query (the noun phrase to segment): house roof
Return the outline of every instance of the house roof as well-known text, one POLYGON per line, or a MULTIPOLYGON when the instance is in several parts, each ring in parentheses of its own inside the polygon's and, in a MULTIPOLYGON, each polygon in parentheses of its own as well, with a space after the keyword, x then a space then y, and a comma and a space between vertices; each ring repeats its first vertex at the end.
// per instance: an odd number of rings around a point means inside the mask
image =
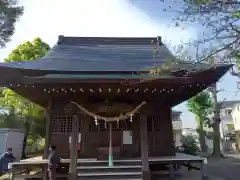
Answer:
POLYGON ((178 115, 182 114, 182 111, 172 110, 172 114, 180 114, 178 115))
POLYGON ((236 104, 240 104, 240 100, 235 100, 233 101, 225 101, 219 102, 219 104, 221 108, 233 108, 236 104))
POLYGON ((51 49, 47 55, 37 60, 33 61, 0 63, 0 86, 9 87, 20 95, 46 107, 49 98, 55 95, 55 90, 59 92, 57 96, 65 96, 67 92, 68 95, 72 95, 72 87, 76 88, 81 95, 81 99, 93 98, 98 98, 106 99, 112 93, 91 93, 89 88, 95 88, 94 92, 98 92, 99 87, 106 89, 111 88, 120 88, 122 89, 117 98, 121 99, 125 97, 134 101, 138 101, 140 96, 149 101, 153 101, 162 100, 160 101, 175 105, 183 101, 199 92, 217 80, 228 71, 231 65, 218 64, 213 67, 205 63, 194 63, 191 61, 185 61, 177 60, 162 42, 160 37, 140 38, 100 37, 69 37, 59 36, 57 44, 51 49), (168 71, 159 75, 150 75, 150 70, 157 67, 161 68, 162 65, 168 65, 168 71), (137 93, 126 93, 129 89, 129 85, 132 89, 136 88, 137 93), (59 91, 57 90, 64 88, 69 89, 69 91, 59 91), (152 89, 145 93, 145 88, 152 89), (155 51, 159 54, 154 58, 155 51), (85 88, 83 96, 81 89, 85 88))
POLYGON ((11 67, 15 68, 28 69, 46 70, 55 71, 138 71, 150 68, 154 65, 158 65, 162 63, 166 58, 175 58, 171 53, 166 46, 159 42, 161 52, 159 56, 156 61, 153 61, 153 51, 156 45, 157 38, 128 38, 106 37, 69 37, 59 36, 58 42, 49 52, 46 56, 36 61, 20 62, 1 63, 0 66, 11 67))

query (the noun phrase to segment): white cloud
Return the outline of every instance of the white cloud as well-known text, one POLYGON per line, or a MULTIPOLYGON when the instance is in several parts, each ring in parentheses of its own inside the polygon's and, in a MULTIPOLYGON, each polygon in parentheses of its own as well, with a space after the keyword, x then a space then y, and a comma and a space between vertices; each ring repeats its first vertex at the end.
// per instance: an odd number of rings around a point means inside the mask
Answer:
POLYGON ((12 42, 9 43, 7 49, 1 51, 0 58, 2 59, 18 44, 36 37, 40 37, 51 45, 52 45, 56 42, 58 35, 75 36, 123 36, 128 37, 133 36, 137 37, 160 36, 167 40, 168 43, 177 44, 183 39, 189 39, 189 32, 166 28, 167 25, 163 25, 159 22, 155 22, 152 20, 145 14, 135 7, 123 0, 70 0, 66 1, 52 0, 44 0, 38 1, 26 0, 22 2, 25 6, 25 12, 19 23, 17 25, 17 30, 12 39, 12 42))

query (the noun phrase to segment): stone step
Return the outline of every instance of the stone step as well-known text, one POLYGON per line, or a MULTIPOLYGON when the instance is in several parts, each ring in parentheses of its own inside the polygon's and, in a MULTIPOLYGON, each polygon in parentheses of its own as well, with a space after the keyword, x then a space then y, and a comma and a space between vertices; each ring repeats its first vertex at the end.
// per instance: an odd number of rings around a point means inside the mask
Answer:
POLYGON ((89 180, 95 180, 99 179, 108 180, 141 180, 142 178, 142 167, 141 162, 138 158, 134 160, 114 160, 113 162, 113 166, 111 167, 108 166, 108 161, 106 160, 85 161, 82 161, 78 163, 77 170, 77 174, 79 179, 84 180, 84 179, 89 180))
POLYGON ((117 166, 119 165, 115 165, 111 167, 107 166, 78 166, 77 169, 118 169, 116 168, 123 169, 133 168, 135 169, 142 168, 142 166, 138 165, 124 165, 126 166, 121 165, 117 166))
POLYGON ((127 177, 122 178, 114 177, 114 179, 112 177, 108 178, 106 178, 106 177, 102 179, 101 177, 99 178, 97 177, 93 178, 95 177, 91 178, 93 177, 89 178, 86 178, 78 177, 79 180, 100 180, 98 179, 104 180, 142 180, 142 178, 125 178, 127 177))
POLYGON ((142 166, 138 165, 126 165, 116 166, 116 165, 112 167, 106 166, 78 166, 77 168, 77 172, 81 173, 90 172, 141 172, 142 168, 142 166))
POLYGON ((142 177, 142 173, 141 171, 139 172, 90 172, 78 173, 78 178, 91 180, 96 179, 104 179, 108 180, 112 179, 113 180, 118 179, 116 180, 123 179, 127 180, 134 179, 141 179, 142 177))
POLYGON ((142 178, 124 178, 126 177, 122 178, 118 178, 114 177, 114 179, 112 177, 108 178, 106 178, 106 177, 102 179, 101 177, 99 178, 86 178, 78 177, 79 180, 100 180, 98 179, 104 180, 142 180, 142 178))
MULTIPOLYGON (((106 160, 97 160, 95 161, 86 161, 78 162, 78 164, 76 165, 81 166, 108 166, 108 161, 106 160)), ((131 165, 141 165, 141 161, 137 159, 135 160, 113 160, 113 164, 116 166, 131 165)))

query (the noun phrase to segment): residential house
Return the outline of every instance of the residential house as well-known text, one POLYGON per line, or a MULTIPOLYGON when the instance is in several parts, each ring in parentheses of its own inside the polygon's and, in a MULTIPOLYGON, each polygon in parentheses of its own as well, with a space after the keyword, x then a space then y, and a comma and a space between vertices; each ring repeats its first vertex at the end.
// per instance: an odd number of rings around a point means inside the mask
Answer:
POLYGON ((221 119, 220 128, 221 136, 223 140, 223 146, 225 150, 229 150, 232 149, 233 145, 233 143, 230 137, 237 137, 237 138, 239 137, 234 135, 238 135, 240 131, 240 101, 238 100, 236 101, 224 101, 219 103, 220 109, 220 115, 221 119))
POLYGON ((177 146, 181 146, 182 144, 182 126, 181 113, 183 112, 177 111, 172 111, 172 116, 173 132, 175 144, 177 146))
POLYGON ((221 116, 220 130, 222 138, 223 138, 233 132, 233 130, 240 130, 240 101, 224 101, 219 103, 220 107, 220 118, 221 116))

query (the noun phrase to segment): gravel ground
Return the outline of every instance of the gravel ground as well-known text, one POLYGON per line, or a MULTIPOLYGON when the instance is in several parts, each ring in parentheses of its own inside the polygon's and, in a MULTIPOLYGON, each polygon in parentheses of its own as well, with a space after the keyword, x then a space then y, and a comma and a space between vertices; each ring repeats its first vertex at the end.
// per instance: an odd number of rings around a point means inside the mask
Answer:
POLYGON ((240 161, 239 159, 231 158, 226 158, 228 159, 214 160, 209 160, 209 163, 207 164, 205 169, 206 173, 212 176, 213 176, 225 179, 226 180, 239 180, 240 178, 240 161))
MULTIPOLYGON (((231 158, 222 159, 218 160, 214 159, 210 159, 208 160, 208 164, 206 164, 204 170, 205 170, 205 174, 209 177, 210 180, 239 180, 240 178, 240 159, 238 159, 230 157, 231 158)), ((201 178, 201 176, 200 171, 193 170, 189 172, 185 169, 184 169, 180 172, 182 172, 182 176, 177 178, 177 179, 182 180, 200 180, 201 178)))
MULTIPOLYGON (((208 160, 208 164, 206 164, 204 170, 205 170, 205 174, 209 177, 209 180, 239 180, 240 178, 240 155, 238 160, 236 157, 232 158, 232 157, 224 159, 217 160, 215 159, 210 159, 208 160)), ((189 171, 187 171, 187 168, 181 168, 181 170, 176 176, 176 180, 201 180, 201 175, 200 171, 195 170, 189 171)), ((163 180, 168 179, 170 178, 159 178, 156 180, 163 180)))

